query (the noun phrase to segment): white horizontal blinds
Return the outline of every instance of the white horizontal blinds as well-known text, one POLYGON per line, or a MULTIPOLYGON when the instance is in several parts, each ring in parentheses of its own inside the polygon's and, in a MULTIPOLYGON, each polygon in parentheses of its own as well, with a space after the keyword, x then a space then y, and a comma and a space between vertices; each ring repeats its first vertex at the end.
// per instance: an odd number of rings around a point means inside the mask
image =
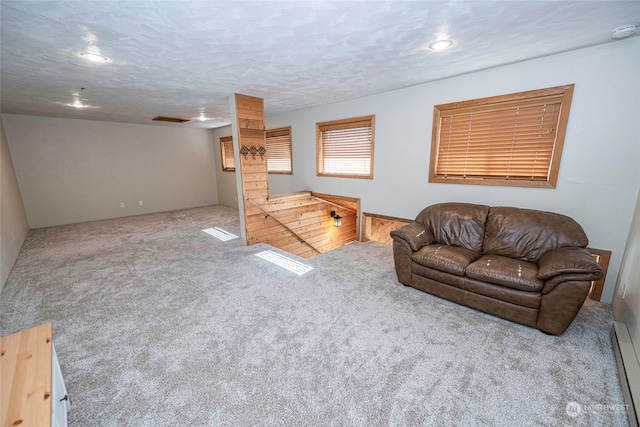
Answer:
POLYGON ((441 112, 439 142, 437 154, 436 175, 441 177, 462 178, 548 181, 555 143, 562 98, 562 95, 534 101, 518 101, 518 105, 490 105, 481 107, 475 106, 475 111, 466 111, 469 107, 441 112))
POLYGON ((320 130, 319 153, 321 157, 320 166, 322 174, 362 176, 368 177, 372 176, 373 135, 372 118, 344 121, 319 125, 320 130))
POLYGON ((285 128, 281 128, 266 131, 266 136, 267 164, 268 172, 277 173, 292 173, 292 161, 291 136, 290 127, 285 128))
POLYGON ((235 162, 233 150, 233 141, 231 136, 226 137, 221 137, 220 139, 223 171, 235 171, 235 162))

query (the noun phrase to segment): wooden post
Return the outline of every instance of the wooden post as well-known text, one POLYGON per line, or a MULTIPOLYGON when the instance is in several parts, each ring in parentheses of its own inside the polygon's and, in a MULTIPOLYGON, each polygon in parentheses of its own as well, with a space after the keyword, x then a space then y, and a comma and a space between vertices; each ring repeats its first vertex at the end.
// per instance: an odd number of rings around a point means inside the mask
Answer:
POLYGON ((242 196, 242 204, 241 208, 244 221, 245 240, 248 244, 252 244, 252 225, 247 219, 247 212, 249 208, 248 199, 259 197, 268 197, 269 193, 268 186, 267 160, 266 153, 264 114, 264 99, 238 94, 234 94, 237 137, 237 146, 235 151, 238 155, 236 171, 242 196))
POLYGON ((296 255, 307 258, 341 246, 348 242, 357 240, 359 213, 359 199, 327 195, 313 195, 308 192, 302 192, 279 196, 270 197, 269 193, 264 110, 264 101, 260 98, 238 94, 234 94, 230 99, 231 111, 235 118, 232 122, 232 131, 234 142, 234 155, 236 162, 236 180, 238 192, 242 240, 248 245, 263 242, 296 255), (334 227, 330 213, 333 209, 343 216, 341 227, 334 227))

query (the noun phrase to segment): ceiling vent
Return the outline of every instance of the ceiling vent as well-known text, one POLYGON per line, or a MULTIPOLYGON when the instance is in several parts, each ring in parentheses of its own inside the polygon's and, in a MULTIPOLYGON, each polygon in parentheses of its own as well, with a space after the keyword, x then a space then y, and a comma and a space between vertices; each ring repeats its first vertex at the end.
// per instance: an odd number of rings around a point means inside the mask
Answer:
POLYGON ((190 119, 162 116, 158 116, 152 119, 154 121, 158 121, 174 123, 184 123, 190 121, 190 119))

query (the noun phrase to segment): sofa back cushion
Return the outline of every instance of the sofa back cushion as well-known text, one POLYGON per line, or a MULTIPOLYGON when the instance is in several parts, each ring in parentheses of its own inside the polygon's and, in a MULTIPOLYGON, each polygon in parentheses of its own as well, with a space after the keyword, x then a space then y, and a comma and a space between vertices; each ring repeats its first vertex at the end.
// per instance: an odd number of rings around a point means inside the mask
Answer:
POLYGON ((489 210, 489 206, 464 203, 442 203, 429 206, 421 211, 416 218, 416 222, 425 225, 432 233, 434 237, 434 243, 465 248, 478 253, 482 251, 486 220, 489 210))
POLYGON ((556 213, 510 207, 492 207, 489 211, 484 238, 483 253, 503 256, 532 262, 536 262, 541 256, 550 251, 563 247, 586 247, 588 243, 587 237, 581 226, 570 217, 556 213))

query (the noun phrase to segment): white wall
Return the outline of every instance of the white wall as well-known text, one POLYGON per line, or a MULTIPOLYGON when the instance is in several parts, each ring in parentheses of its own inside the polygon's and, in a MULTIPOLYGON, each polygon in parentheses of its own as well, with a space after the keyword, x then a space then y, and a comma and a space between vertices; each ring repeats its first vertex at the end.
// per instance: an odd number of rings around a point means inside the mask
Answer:
POLYGON ((614 293, 612 306, 616 320, 626 323, 630 335, 637 355, 639 354, 640 346, 640 193, 639 191, 635 211, 634 217, 627 241, 625 253, 614 293))
POLYGON ((0 119, 0 140, 1 144, 0 157, 0 277, 0 291, 2 290, 16 260, 29 230, 27 218, 21 194, 19 188, 10 152, 5 133, 4 126, 0 119))
POLYGON ((4 114, 3 121, 29 223, 32 228, 217 204, 218 200, 213 161, 213 145, 210 131, 203 129, 90 121, 4 114), (120 207, 121 202, 125 203, 125 208, 120 207))
POLYGON ((236 180, 236 172, 222 171, 222 164, 220 144, 220 138, 223 137, 232 135, 232 129, 230 125, 219 128, 213 129, 212 134, 214 149, 214 157, 219 204, 233 208, 238 209, 237 185, 236 180))
POLYGON ((301 110, 266 118, 267 128, 292 126, 294 174, 290 176, 270 176, 270 194, 307 190, 361 198, 363 211, 412 219, 426 205, 446 201, 461 201, 493 205, 504 205, 553 211, 571 216, 581 224, 590 238, 590 246, 613 251, 602 300, 610 304, 640 185, 640 101, 640 37, 537 59, 344 102, 301 110), (427 183, 433 111, 433 105, 568 84, 576 84, 556 190, 427 183), (376 114, 374 180, 316 177, 315 122, 376 114))

